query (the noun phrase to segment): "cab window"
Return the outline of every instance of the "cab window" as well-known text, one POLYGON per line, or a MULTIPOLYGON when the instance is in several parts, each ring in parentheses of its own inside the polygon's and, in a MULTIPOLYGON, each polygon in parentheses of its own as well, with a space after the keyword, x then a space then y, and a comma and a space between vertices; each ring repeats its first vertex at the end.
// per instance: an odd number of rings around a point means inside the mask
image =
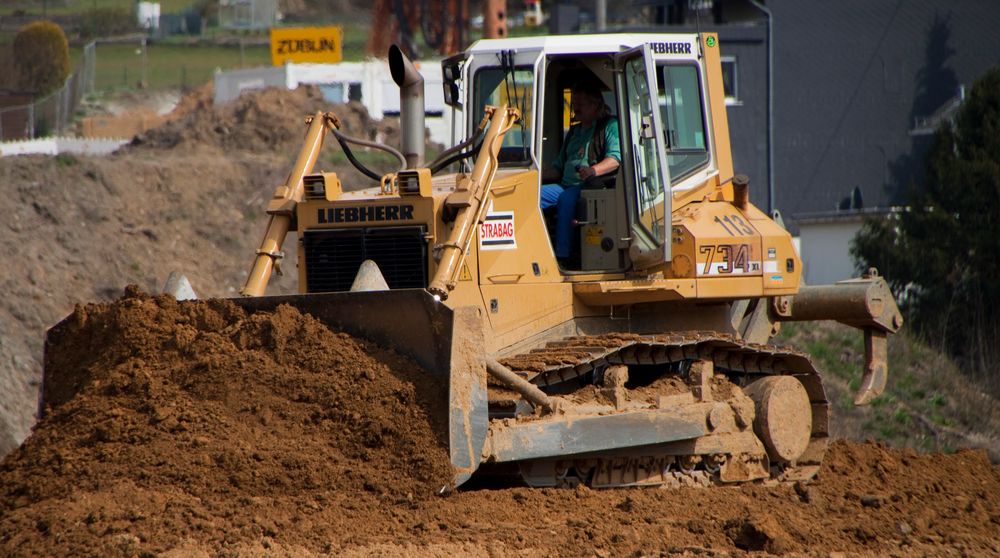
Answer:
MULTIPOLYGON (((664 217, 663 212, 664 188, 662 167, 653 126, 656 107, 653 102, 654 94, 649 90, 645 62, 641 56, 627 61, 625 68, 625 81, 627 98, 630 138, 635 154, 634 161, 636 177, 636 225, 649 235, 649 242, 653 245, 659 244, 664 236, 664 217)), ((654 95, 660 99, 659 106, 665 105, 665 97, 661 90, 660 94, 654 95)))
POLYGON ((658 67, 657 77, 658 97, 662 121, 666 127, 667 155, 670 176, 673 183, 706 164, 709 159, 705 129, 702 99, 697 66, 691 65, 671 65, 663 64, 658 67))
POLYGON ((503 104, 518 108, 521 113, 521 118, 504 136, 499 158, 502 163, 530 164, 531 160, 530 148, 532 139, 533 69, 529 66, 518 66, 513 72, 505 71, 500 67, 488 67, 479 69, 474 75, 474 87, 475 95, 472 115, 476 120, 481 119, 485 105, 499 106, 503 104))

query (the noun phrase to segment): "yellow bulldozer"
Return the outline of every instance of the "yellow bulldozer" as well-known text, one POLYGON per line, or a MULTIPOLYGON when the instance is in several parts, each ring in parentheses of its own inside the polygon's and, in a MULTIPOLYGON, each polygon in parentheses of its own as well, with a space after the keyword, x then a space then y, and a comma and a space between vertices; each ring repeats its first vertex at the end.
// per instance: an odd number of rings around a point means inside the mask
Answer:
POLYGON ((277 188, 266 210, 272 216, 238 305, 257 312, 288 303, 336 328, 394 349, 419 363, 439 388, 456 486, 478 475, 516 473, 527 485, 605 487, 734 483, 771 479, 787 481, 811 478, 817 472, 829 440, 830 409, 820 375, 806 354, 768 344, 785 321, 837 320, 862 330, 867 355, 857 404, 869 403, 886 385, 887 334, 898 330, 903 321, 887 284, 873 271, 864 277, 823 286, 802 286, 802 262, 785 227, 749 202, 749 180, 733 171, 717 34, 618 34, 483 40, 442 63, 445 97, 462 141, 425 163, 423 79, 398 48, 390 49, 389 64, 401 96, 401 150, 345 136, 332 112, 310 116, 303 149, 285 184, 277 188), (552 217, 540 208, 543 171, 558 157, 574 115, 567 104, 573 84, 584 76, 600 84, 608 111, 619 122, 620 166, 603 181, 583 187, 572 230, 572 257, 555 258, 552 217), (376 184, 366 189, 345 188, 335 173, 313 171, 323 140, 332 133, 355 162, 350 143, 386 149, 400 160, 400 170, 382 175, 356 163, 376 184), (287 232, 297 232, 299 295, 262 297, 272 272, 280 266, 287 232))

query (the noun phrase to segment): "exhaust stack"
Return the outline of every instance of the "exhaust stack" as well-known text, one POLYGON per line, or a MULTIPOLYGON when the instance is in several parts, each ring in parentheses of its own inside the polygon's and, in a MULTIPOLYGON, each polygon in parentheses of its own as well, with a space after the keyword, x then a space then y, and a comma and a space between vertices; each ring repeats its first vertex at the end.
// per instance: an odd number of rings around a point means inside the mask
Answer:
POLYGON ((398 46, 394 44, 389 48, 388 59, 391 76, 400 89, 400 109, 401 149, 406 159, 407 168, 411 169, 423 166, 425 155, 425 122, 424 80, 415 67, 398 46))

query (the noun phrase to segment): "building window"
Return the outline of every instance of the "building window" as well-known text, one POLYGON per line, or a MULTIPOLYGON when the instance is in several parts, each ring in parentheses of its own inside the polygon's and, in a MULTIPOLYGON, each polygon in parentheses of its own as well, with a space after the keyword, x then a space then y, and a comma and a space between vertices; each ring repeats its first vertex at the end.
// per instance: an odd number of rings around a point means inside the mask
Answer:
POLYGON ((723 56, 721 59, 721 66, 726 105, 741 105, 742 103, 738 94, 738 76, 737 61, 735 57, 729 56, 723 56))
POLYGON ((341 83, 328 83, 324 84, 320 84, 319 87, 325 101, 331 103, 340 104, 345 102, 344 93, 344 85, 341 83))
POLYGON ((362 88, 361 83, 357 83, 351 82, 348 87, 348 101, 362 101, 362 88))

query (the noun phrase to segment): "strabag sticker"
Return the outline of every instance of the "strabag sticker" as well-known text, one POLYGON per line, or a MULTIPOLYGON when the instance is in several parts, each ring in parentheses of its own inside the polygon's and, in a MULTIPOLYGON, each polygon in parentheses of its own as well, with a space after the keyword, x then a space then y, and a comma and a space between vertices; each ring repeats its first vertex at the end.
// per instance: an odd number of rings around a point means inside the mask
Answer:
POLYGON ((515 220, 513 211, 494 211, 490 209, 487 213, 483 223, 479 224, 479 246, 481 250, 507 250, 516 249, 515 220))

